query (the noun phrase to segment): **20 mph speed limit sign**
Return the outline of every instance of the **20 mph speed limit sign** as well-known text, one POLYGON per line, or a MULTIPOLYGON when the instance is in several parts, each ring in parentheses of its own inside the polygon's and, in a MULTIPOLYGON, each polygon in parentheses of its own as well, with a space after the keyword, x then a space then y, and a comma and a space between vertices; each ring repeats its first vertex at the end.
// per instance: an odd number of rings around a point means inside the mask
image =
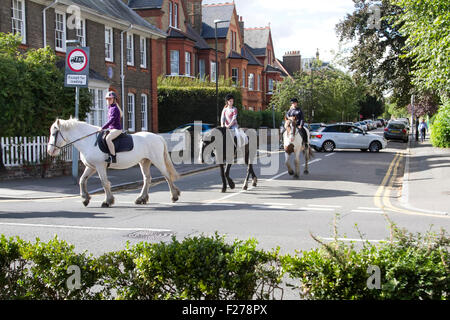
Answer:
POLYGON ((68 47, 67 52, 65 64, 65 87, 88 87, 89 71, 89 47, 68 47))

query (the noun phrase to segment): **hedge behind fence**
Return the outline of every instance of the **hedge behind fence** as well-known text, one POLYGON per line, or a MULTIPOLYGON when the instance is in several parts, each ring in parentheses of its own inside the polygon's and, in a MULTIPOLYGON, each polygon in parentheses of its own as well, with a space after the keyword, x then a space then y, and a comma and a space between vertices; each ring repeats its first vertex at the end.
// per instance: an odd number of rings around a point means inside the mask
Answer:
MULTIPOLYGON (((210 123, 215 125, 217 122, 216 89, 212 87, 166 87, 162 86, 158 88, 158 106, 159 132, 167 132, 172 130, 181 125, 198 121, 205 123, 210 123)), ((235 106, 241 111, 242 102, 240 90, 233 87, 219 87, 219 112, 219 117, 225 104, 225 96, 230 93, 234 95, 235 99, 235 106)))

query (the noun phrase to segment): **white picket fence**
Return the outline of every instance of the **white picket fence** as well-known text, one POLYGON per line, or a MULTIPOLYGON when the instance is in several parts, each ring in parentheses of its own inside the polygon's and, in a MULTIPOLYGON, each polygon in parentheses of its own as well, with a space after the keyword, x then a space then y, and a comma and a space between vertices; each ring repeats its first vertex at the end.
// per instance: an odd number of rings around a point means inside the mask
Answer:
MULTIPOLYGON (((19 166, 26 164, 40 164, 44 159, 48 159, 47 151, 48 137, 44 136, 37 137, 33 137, 29 138, 25 137, 0 137, 0 146, 2 149, 2 162, 6 167, 19 166)), ((58 158, 64 161, 71 161, 72 157, 72 153, 71 148, 63 148, 58 158)))

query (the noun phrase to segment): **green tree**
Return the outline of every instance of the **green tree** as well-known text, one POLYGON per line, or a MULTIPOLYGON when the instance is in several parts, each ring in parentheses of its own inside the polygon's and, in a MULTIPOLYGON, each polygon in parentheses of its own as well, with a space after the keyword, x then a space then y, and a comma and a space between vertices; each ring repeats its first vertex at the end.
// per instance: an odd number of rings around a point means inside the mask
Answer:
MULTIPOLYGON (((30 136, 47 135, 51 124, 57 118, 67 118, 74 113, 75 89, 64 87, 64 73, 56 67, 56 56, 50 47, 35 49, 23 52, 19 49, 20 38, 11 34, 0 33, 0 81, 1 85, 0 92, 0 110, 2 115, 0 119, 0 131, 2 136, 30 136)), ((80 119, 83 120, 91 105, 91 95, 87 89, 81 89, 80 94, 80 119)))
POLYGON ((341 41, 358 42, 353 48, 347 61, 348 66, 356 78, 361 78, 366 81, 374 95, 380 96, 389 91, 393 100, 398 106, 404 106, 408 104, 413 90, 410 73, 412 68, 413 62, 410 57, 401 58, 407 39, 400 31, 402 23, 397 24, 388 18, 395 17, 402 13, 402 9, 398 6, 394 5, 391 0, 353 0, 355 4, 355 11, 351 14, 347 15, 345 19, 336 25, 336 31, 341 41))
POLYGON ((357 82, 350 76, 342 71, 331 68, 319 68, 311 72, 302 72, 298 73, 291 79, 287 79, 278 85, 272 98, 271 102, 275 104, 277 110, 285 112, 290 108, 290 99, 294 97, 298 98, 300 107, 303 109, 307 121, 321 122, 353 121, 358 118, 359 107, 358 102, 362 97, 366 89, 362 83, 357 82))
POLYGON ((392 0, 393 4, 398 6, 403 9, 396 17, 391 19, 398 31, 407 36, 404 48, 404 54, 402 58, 409 61, 412 60, 414 64, 411 70, 413 77, 413 83, 418 87, 423 89, 440 91, 442 95, 448 95, 450 87, 450 2, 446 0, 392 0))

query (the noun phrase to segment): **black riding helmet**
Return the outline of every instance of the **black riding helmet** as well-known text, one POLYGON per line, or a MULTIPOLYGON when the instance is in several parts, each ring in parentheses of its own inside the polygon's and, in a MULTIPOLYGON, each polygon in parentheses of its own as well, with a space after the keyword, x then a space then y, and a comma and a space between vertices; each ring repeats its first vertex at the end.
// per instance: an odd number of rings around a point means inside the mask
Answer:
POLYGON ((231 94, 227 94, 225 98, 225 101, 228 101, 232 99, 235 100, 234 96, 231 94))
POLYGON ((290 101, 290 103, 298 103, 298 99, 296 98, 292 98, 290 101))

